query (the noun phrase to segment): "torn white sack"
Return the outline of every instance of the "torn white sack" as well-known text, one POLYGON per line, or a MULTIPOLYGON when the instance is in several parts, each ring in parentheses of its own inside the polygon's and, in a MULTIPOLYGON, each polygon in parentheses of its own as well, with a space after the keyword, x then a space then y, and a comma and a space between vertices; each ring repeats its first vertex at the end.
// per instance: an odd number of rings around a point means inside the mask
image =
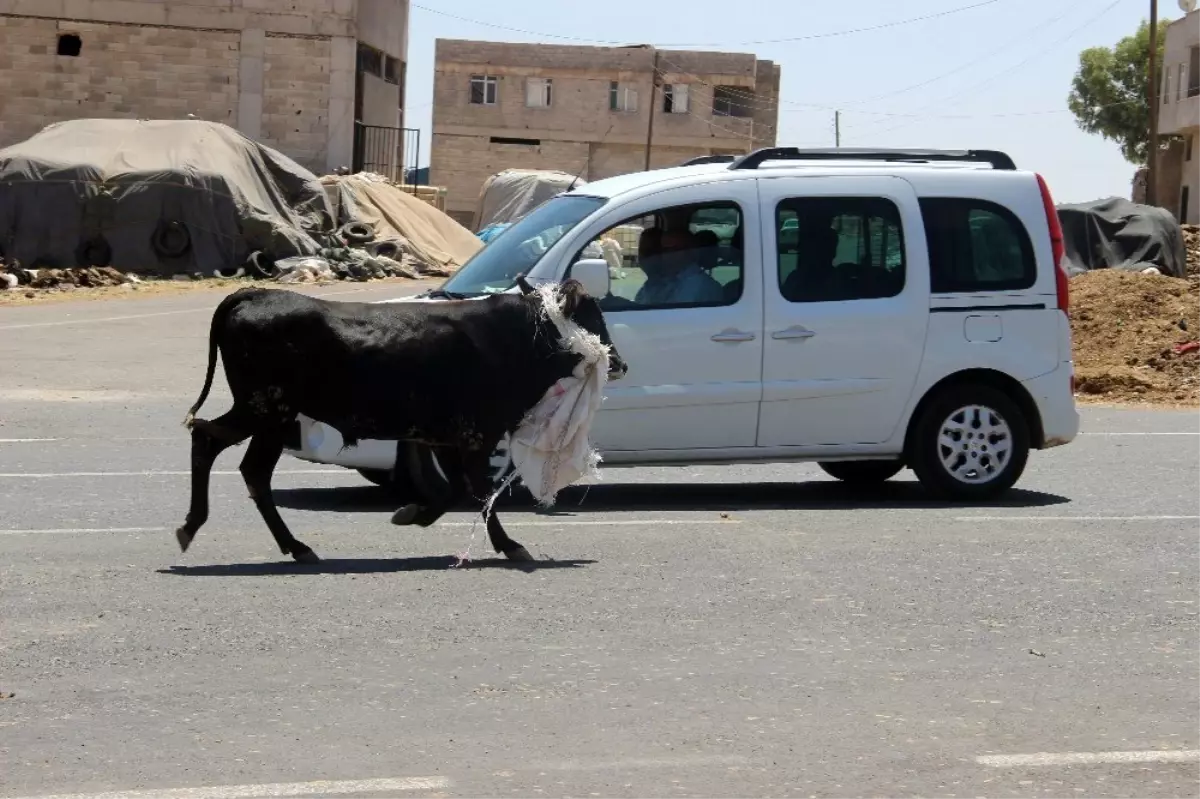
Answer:
POLYGON ((510 437, 509 452, 513 465, 522 482, 542 506, 551 505, 559 491, 585 477, 599 477, 598 465, 601 459, 589 440, 591 424, 601 404, 609 367, 609 349, 600 339, 563 315, 557 284, 550 284, 538 288, 543 308, 561 336, 561 345, 579 355, 581 359, 570 376, 560 379, 528 414, 510 437))

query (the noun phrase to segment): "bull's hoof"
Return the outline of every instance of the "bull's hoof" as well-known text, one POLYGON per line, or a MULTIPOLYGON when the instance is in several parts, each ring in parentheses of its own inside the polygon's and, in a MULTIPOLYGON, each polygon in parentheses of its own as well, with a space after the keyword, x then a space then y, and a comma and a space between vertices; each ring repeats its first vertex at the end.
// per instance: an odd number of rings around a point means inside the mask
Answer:
POLYGON ((194 537, 194 533, 189 532, 184 526, 177 529, 175 534, 182 552, 186 552, 188 549, 194 537))
POLYGON ((518 546, 503 553, 508 559, 517 562, 532 562, 534 559, 524 546, 518 546))
POLYGON ((320 558, 314 551, 303 545, 293 550, 292 555, 295 561, 306 564, 314 564, 320 562, 320 558))
POLYGON ((391 524, 399 526, 406 526, 412 524, 420 513, 422 509, 420 505, 414 503, 403 506, 394 513, 391 519, 391 524))

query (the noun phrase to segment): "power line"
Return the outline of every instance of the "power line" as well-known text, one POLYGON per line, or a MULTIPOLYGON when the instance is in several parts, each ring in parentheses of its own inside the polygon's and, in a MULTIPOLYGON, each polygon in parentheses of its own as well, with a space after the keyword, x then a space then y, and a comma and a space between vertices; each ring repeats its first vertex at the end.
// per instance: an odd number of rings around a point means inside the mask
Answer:
MULTIPOLYGON (((730 47, 799 42, 858 34, 904 26, 957 14, 1006 1, 1002 0, 980 0, 972 4, 891 22, 868 26, 793 37, 736 42, 676 43, 657 43, 655 47, 730 47)), ((535 31, 469 18, 412 2, 411 7, 433 14, 480 26, 532 36, 585 43, 621 46, 628 46, 629 42, 589 38, 535 31)))
POLYGON ((1078 8, 1077 4, 1070 0, 1065 9, 1059 14, 1043 21, 1032 27, 1013 39, 981 56, 972 59, 950 70, 923 81, 902 88, 859 100, 847 102, 843 105, 862 105, 875 102, 883 99, 888 99, 943 80, 991 58, 1015 45, 1026 41, 1031 34, 1049 27, 1062 20, 1078 8))
MULTIPOLYGON (((979 82, 970 85, 959 91, 936 100, 917 109, 918 112, 936 106, 957 98, 968 92, 974 92, 998 79, 1015 71, 1032 61, 1053 51, 1054 47, 1068 40, 1101 18, 1124 0, 1113 0, 1098 13, 1088 19, 1078 26, 1049 44, 1041 47, 1035 52, 1016 64, 979 82)), ((884 129, 875 131, 873 135, 882 135, 912 124, 914 120, 910 120, 884 129)))

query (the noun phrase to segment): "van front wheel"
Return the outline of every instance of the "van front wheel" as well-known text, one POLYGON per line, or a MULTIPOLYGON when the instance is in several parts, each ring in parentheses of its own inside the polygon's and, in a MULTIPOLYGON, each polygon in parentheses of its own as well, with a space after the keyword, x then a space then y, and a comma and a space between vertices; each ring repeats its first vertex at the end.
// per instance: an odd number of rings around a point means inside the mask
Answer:
POLYGON ((1023 473, 1029 453, 1030 437, 1028 421, 1017 404, 1001 391, 988 385, 967 384, 949 387, 931 401, 917 421, 910 444, 910 463, 920 482, 934 495, 945 499, 976 501, 991 499, 1012 487, 1023 473))

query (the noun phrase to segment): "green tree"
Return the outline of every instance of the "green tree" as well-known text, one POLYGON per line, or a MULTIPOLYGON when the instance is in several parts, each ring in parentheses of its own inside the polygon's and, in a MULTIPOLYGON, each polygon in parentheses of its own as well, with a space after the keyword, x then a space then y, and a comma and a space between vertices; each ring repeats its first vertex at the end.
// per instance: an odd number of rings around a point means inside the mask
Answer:
MULTIPOLYGON (((1068 105, 1081 129, 1117 142, 1127 160, 1138 165, 1146 164, 1149 139, 1149 102, 1147 94, 1147 73, 1149 57, 1149 23, 1144 19, 1135 34, 1122 39, 1113 47, 1091 47, 1080 53, 1080 66, 1073 79, 1068 105)), ((1160 75, 1166 27, 1170 21, 1159 21, 1157 40, 1157 63, 1160 75)))

